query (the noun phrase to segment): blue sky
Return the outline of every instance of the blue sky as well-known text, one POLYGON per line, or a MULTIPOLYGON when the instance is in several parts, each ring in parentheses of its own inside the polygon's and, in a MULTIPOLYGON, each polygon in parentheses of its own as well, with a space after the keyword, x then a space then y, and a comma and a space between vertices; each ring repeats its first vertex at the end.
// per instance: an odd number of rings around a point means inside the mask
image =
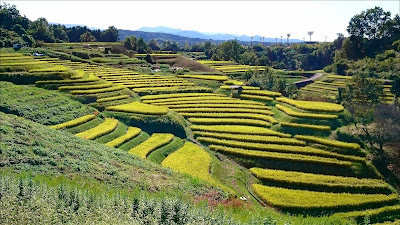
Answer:
POLYGON ((326 36, 328 41, 333 41, 336 37, 336 33, 342 33, 348 36, 346 28, 352 16, 364 10, 378 6, 392 13, 392 17, 399 13, 400 1, 376 1, 370 0, 344 1, 240 1, 165 1, 5 1, 16 5, 21 14, 26 15, 29 19, 34 20, 40 17, 45 17, 48 21, 66 24, 81 24, 91 27, 106 28, 112 25, 120 29, 128 29, 135 30, 144 26, 165 26, 187 30, 195 30, 203 32, 254 35, 259 35, 273 38, 283 36, 290 33, 292 38, 308 40, 307 31, 315 31, 312 40, 324 41, 326 36))

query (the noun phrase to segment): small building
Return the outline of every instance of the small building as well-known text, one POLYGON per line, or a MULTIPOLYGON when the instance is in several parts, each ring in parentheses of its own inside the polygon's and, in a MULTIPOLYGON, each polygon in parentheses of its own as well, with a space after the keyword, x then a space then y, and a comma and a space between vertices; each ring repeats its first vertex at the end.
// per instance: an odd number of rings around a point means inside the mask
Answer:
POLYGON ((241 96, 239 95, 242 93, 243 89, 244 88, 240 85, 233 85, 231 86, 230 87, 232 96, 235 97, 241 96))

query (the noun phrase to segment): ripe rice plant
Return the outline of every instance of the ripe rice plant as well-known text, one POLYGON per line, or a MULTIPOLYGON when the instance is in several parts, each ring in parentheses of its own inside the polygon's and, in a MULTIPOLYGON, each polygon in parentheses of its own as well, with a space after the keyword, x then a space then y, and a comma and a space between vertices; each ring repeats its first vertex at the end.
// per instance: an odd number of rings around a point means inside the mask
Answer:
POLYGON ((125 99, 130 97, 130 95, 118 95, 120 96, 108 97, 104 98, 100 98, 96 100, 97 103, 101 103, 106 102, 118 100, 125 99))
POLYGON ((259 114, 270 115, 274 115, 274 113, 270 111, 266 110, 256 109, 234 108, 212 108, 212 106, 208 107, 210 108, 192 108, 176 109, 172 109, 175 111, 179 113, 189 113, 194 112, 213 113, 223 113, 221 112, 230 113, 248 113, 259 114))
POLYGON ((383 190, 387 191, 389 188, 389 184, 388 184, 382 180, 374 179, 368 179, 364 178, 362 179, 354 177, 349 177, 326 175, 299 172, 279 170, 268 169, 254 168, 249 169, 258 179, 268 181, 275 183, 280 183, 288 185, 292 187, 302 186, 303 187, 325 188, 329 189, 330 188, 337 190, 342 190, 347 192, 350 190, 356 190, 361 192, 366 191, 370 191, 379 192, 383 190))
POLYGON ((270 127, 271 123, 262 120, 248 119, 228 118, 189 118, 188 120, 192 123, 196 124, 209 125, 223 125, 227 124, 238 125, 251 125, 263 127, 270 127))
POLYGON ((252 186, 257 195, 261 197, 265 202, 271 205, 285 210, 306 211, 315 211, 320 212, 326 210, 341 211, 356 208, 368 208, 372 206, 389 204, 398 201, 398 196, 395 194, 388 195, 380 194, 361 194, 339 193, 331 193, 311 191, 290 189, 266 186, 258 184, 253 184, 252 186))
POLYGON ((64 66, 60 65, 56 65, 56 66, 46 68, 38 69, 33 69, 28 71, 31 72, 33 73, 36 72, 65 72, 69 70, 69 69, 64 66))
POLYGON ((210 93, 179 93, 175 94, 168 94, 152 95, 142 96, 141 99, 143 100, 147 100, 164 99, 174 98, 191 97, 210 96, 222 96, 222 95, 210 93))
POLYGON ((90 76, 87 78, 79 79, 61 80, 53 80, 37 81, 36 84, 62 84, 75 83, 79 83, 94 82, 99 80, 99 78, 94 76, 90 76))
POLYGON ((232 134, 226 133, 203 132, 201 131, 194 131, 193 133, 198 136, 205 137, 221 139, 232 140, 240 141, 245 142, 264 143, 267 144, 276 144, 293 145, 306 146, 306 143, 292 138, 284 138, 273 136, 251 135, 232 134))
POLYGON ((124 135, 117 138, 113 140, 106 143, 107 146, 112 147, 117 147, 130 140, 138 135, 141 131, 141 129, 136 127, 129 127, 127 131, 124 135))
POLYGON ((213 185, 220 187, 222 186, 212 177, 210 173, 211 163, 212 162, 211 157, 206 151, 199 146, 193 143, 186 141, 183 147, 172 153, 168 157, 162 161, 162 166, 170 168, 175 171, 188 174, 195 177, 208 182, 213 185))
POLYGON ((278 98, 275 99, 278 101, 283 102, 294 106, 300 109, 308 110, 313 111, 332 112, 341 112, 345 109, 342 105, 334 104, 335 103, 319 102, 303 101, 293 100, 288 98, 282 97, 278 98))
POLYGON ((321 81, 315 81, 314 83, 318 84, 327 85, 342 87, 346 86, 345 85, 344 83, 332 83, 321 81))
POLYGON ((165 145, 170 142, 173 138, 174 136, 173 134, 163 133, 153 133, 150 138, 143 142, 137 146, 129 150, 129 153, 136 155, 144 159, 146 158, 149 153, 156 149, 165 145))
POLYGON ((97 116, 94 114, 90 114, 92 115, 86 115, 70 121, 68 121, 64 123, 51 126, 50 127, 54 129, 59 129, 73 127, 84 123, 90 120, 91 120, 97 116))
MULTIPOLYGON (((364 221, 365 217, 369 218, 371 223, 379 222, 383 218, 387 218, 387 217, 391 219, 400 217, 400 205, 392 205, 374 209, 369 209, 358 211, 344 212, 333 214, 336 216, 344 218, 351 218, 355 220, 361 225, 364 221)), ((400 220, 396 220, 398 221, 391 223, 375 224, 378 225, 396 225, 400 224, 400 220)))
POLYGON ((348 76, 334 75, 327 75, 326 79, 327 78, 330 79, 328 78, 335 79, 342 79, 351 80, 352 78, 352 76, 348 76))
POLYGON ((203 101, 212 100, 223 100, 221 101, 227 100, 231 100, 231 98, 224 96, 214 96, 210 95, 212 96, 204 96, 194 97, 196 96, 190 97, 181 97, 171 98, 153 99, 149 100, 143 99, 143 102, 148 103, 158 103, 171 102, 175 102, 182 101, 183 104, 185 102, 183 101, 199 100, 203 101))
MULTIPOLYGON (((241 108, 241 106, 248 106, 246 105, 253 106, 265 106, 263 103, 259 102, 243 100, 235 99, 229 99, 223 100, 225 99, 218 100, 214 100, 210 99, 212 100, 201 101, 203 102, 200 104, 205 104, 210 105, 211 108, 214 104, 217 105, 228 105, 233 106, 237 105, 236 109, 237 108, 241 108)), ((188 100, 186 101, 176 101, 170 102, 150 103, 152 104, 170 106, 174 105, 193 104, 199 104, 199 100, 188 100)), ((148 100, 143 102, 148 103, 148 100)))
POLYGON ((229 154, 236 155, 242 157, 247 157, 259 159, 264 159, 277 160, 285 162, 295 162, 310 163, 323 165, 327 165, 344 166, 349 167, 353 164, 351 162, 339 160, 335 158, 328 158, 316 156, 305 155, 285 153, 275 152, 260 151, 254 150, 249 150, 238 148, 229 147, 217 145, 209 145, 209 148, 218 151, 229 154))
POLYGON ((279 122, 276 120, 271 116, 261 114, 241 113, 227 113, 221 112, 223 113, 178 113, 181 115, 185 117, 190 117, 209 118, 239 118, 244 119, 242 118, 252 119, 265 120, 263 121, 269 122, 275 124, 279 122))
POLYGON ((220 133, 244 134, 252 134, 257 135, 272 136, 285 137, 289 138, 292 136, 289 134, 287 134, 271 130, 267 128, 251 126, 247 126, 235 125, 236 126, 228 125, 191 125, 190 127, 192 130, 199 131, 215 132, 220 133))
POLYGON ((109 82, 105 82, 107 83, 101 83, 86 85, 80 85, 66 86, 62 86, 58 87, 58 90, 81 90, 98 89, 107 88, 113 86, 113 84, 109 82))
POLYGON ((129 88, 141 88, 166 87, 177 87, 190 86, 194 86, 194 84, 192 83, 184 83, 180 82, 178 83, 174 83, 156 82, 158 83, 154 83, 136 84, 132 84, 120 83, 120 84, 125 86, 129 88))
POLYGON ((103 88, 96 89, 80 90, 76 90, 70 91, 71 94, 75 94, 79 95, 86 94, 95 94, 100 93, 111 92, 121 90, 125 88, 124 86, 111 86, 113 87, 103 88))
POLYGON ((242 91, 243 94, 258 95, 264 96, 277 97, 282 96, 282 94, 278 92, 269 91, 265 90, 246 90, 246 89, 242 91))
POLYGON ((86 139, 91 140, 99 137, 105 134, 112 132, 118 125, 119 121, 116 119, 110 118, 106 118, 104 122, 97 126, 91 129, 84 131, 80 133, 76 134, 76 136, 86 139))
POLYGON ((171 109, 186 108, 211 108, 209 107, 216 108, 239 108, 258 109, 263 109, 268 110, 272 108, 268 106, 257 105, 237 104, 224 104, 224 101, 221 101, 221 103, 217 103, 213 104, 213 102, 209 103, 208 101, 204 103, 196 103, 186 104, 186 102, 183 102, 183 104, 179 104, 173 105, 174 104, 168 105, 166 106, 171 109))
POLYGON ((137 93, 144 94, 156 94, 165 93, 184 92, 195 92, 199 91, 206 92, 211 92, 211 89, 209 88, 204 87, 184 86, 177 86, 173 87, 164 87, 144 88, 134 88, 133 91, 137 93))
POLYGON ((168 113, 168 108, 162 106, 158 106, 146 104, 138 102, 133 102, 131 103, 114 106, 112 106, 106 107, 106 110, 112 111, 116 111, 134 113, 144 114, 155 115, 163 115, 168 113))
POLYGON ((229 85, 242 85, 240 86, 244 85, 244 82, 242 81, 232 80, 231 80, 224 81, 224 84, 229 85))
POLYGON ((330 87, 326 85, 321 85, 313 84, 309 84, 311 85, 307 85, 307 87, 312 88, 321 89, 329 91, 336 91, 339 89, 336 87, 330 87))
POLYGON ((299 146, 285 145, 269 144, 248 142, 231 140, 218 139, 214 138, 202 137, 198 137, 197 140, 200 141, 223 146, 239 148, 253 150, 257 150, 273 152, 300 154, 315 156, 319 156, 331 158, 361 162, 365 161, 363 158, 355 156, 343 155, 306 146, 307 147, 299 146))
POLYGON ((320 119, 338 119, 338 115, 320 114, 311 113, 307 113, 297 112, 288 107, 278 104, 276 104, 275 107, 290 116, 297 117, 305 118, 320 119))
POLYGON ((192 75, 188 74, 190 75, 178 75, 178 77, 183 78, 192 78, 199 79, 212 80, 221 81, 225 81, 229 79, 227 76, 210 75, 192 75))
POLYGON ((336 140, 326 139, 313 136, 301 135, 295 135, 294 138, 305 141, 310 142, 316 143, 333 147, 349 149, 354 150, 360 150, 361 148, 359 144, 355 143, 349 143, 336 140))
POLYGON ((330 126, 318 125, 304 124, 294 123, 284 122, 280 122, 280 125, 284 127, 284 126, 298 128, 308 129, 315 130, 326 131, 330 131, 331 129, 331 127, 330 126))
POLYGON ((242 99, 253 99, 267 101, 273 101, 273 98, 266 96, 253 95, 245 94, 241 94, 239 97, 242 99))
MULTIPOLYGON (((241 87, 245 90, 257 90, 261 89, 259 87, 247 86, 243 86, 241 87)), ((226 85, 223 85, 219 87, 222 89, 229 90, 231 89, 231 86, 226 85)))

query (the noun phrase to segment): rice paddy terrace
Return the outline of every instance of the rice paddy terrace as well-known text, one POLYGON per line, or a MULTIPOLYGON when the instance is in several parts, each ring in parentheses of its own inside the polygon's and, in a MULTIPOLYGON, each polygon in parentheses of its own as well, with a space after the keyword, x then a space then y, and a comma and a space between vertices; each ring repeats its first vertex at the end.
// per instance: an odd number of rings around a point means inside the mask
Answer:
MULTIPOLYGON (((198 61, 224 73, 220 75, 187 74, 183 75, 165 75, 143 74, 129 70, 49 58, 38 58, 16 53, 1 53, 1 66, 10 72, 1 76, 11 77, 14 72, 27 67, 31 68, 24 75, 35 74, 35 87, 27 85, 17 85, 7 82, 1 82, 0 108, 2 112, 24 117, 64 132, 114 148, 118 148, 140 158, 154 162, 178 172, 191 175, 234 196, 243 196, 252 201, 292 214, 319 216, 332 215, 342 218, 351 218, 361 223, 367 215, 372 223, 396 220, 400 218, 399 193, 387 183, 368 159, 366 150, 358 144, 334 140, 331 135, 335 129, 347 123, 348 113, 341 105, 323 102, 298 101, 284 97, 279 93, 244 85, 241 81, 231 79, 229 74, 250 69, 261 70, 266 68, 234 65, 230 62, 198 61), (212 80, 220 83, 220 90, 214 91, 208 87, 195 85, 190 79, 212 80), (243 93, 234 97, 230 95, 230 85, 243 85, 243 93), (168 129, 162 129, 149 121, 158 119, 170 125, 168 129), (245 184, 239 185, 237 178, 231 178, 238 170, 245 178, 245 184), (25 102, 34 102, 33 107, 27 107, 25 102), (85 104, 77 104, 70 99, 77 100, 85 104)), ((337 88, 345 84, 348 78, 329 74, 328 81, 318 81, 303 88, 302 91, 333 94, 337 92, 337 88)))

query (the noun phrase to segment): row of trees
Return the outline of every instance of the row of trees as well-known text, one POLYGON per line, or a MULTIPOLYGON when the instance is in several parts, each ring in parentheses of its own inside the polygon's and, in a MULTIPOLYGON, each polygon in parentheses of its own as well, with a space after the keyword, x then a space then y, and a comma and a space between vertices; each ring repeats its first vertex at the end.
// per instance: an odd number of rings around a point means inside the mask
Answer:
POLYGON ((8 47, 18 43, 33 46, 36 40, 38 40, 50 43, 57 42, 87 42, 91 41, 114 42, 118 41, 118 29, 113 26, 111 26, 107 29, 103 31, 99 30, 91 30, 84 26, 75 26, 67 28, 63 25, 57 24, 49 24, 45 18, 39 18, 35 21, 31 21, 26 17, 21 15, 14 5, 3 3, 0 7, 0 27, 2 35, 1 34, 0 45, 2 47, 8 47))

